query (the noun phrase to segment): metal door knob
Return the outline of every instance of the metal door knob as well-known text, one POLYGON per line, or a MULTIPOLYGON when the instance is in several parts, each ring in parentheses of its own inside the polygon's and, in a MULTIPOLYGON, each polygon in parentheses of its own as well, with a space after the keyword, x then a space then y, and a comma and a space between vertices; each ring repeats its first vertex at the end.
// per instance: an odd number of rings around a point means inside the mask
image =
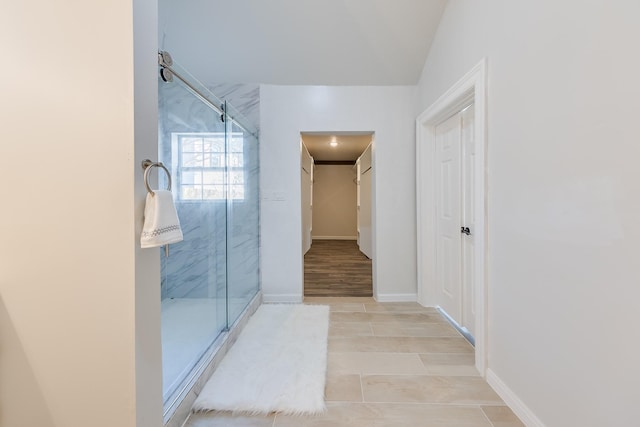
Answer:
POLYGON ((469 235, 467 236, 471 235, 469 227, 461 227, 461 233, 464 234, 469 235))

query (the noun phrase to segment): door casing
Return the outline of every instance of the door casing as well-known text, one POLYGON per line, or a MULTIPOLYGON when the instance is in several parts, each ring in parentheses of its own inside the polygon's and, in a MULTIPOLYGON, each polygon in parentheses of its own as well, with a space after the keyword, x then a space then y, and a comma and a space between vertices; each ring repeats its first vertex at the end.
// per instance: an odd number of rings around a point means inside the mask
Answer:
POLYGON ((487 364, 488 306, 487 293, 487 269, 486 260, 487 246, 486 155, 486 119, 487 115, 486 84, 486 60, 483 59, 422 113, 416 120, 417 235, 417 256, 418 302, 425 306, 438 306, 435 272, 437 267, 435 240, 436 230, 435 220, 436 192, 434 175, 435 167, 435 126, 470 103, 474 103, 475 113, 474 125, 475 133, 474 202, 475 231, 474 266, 475 302, 475 361, 476 367, 482 376, 486 378, 487 364))

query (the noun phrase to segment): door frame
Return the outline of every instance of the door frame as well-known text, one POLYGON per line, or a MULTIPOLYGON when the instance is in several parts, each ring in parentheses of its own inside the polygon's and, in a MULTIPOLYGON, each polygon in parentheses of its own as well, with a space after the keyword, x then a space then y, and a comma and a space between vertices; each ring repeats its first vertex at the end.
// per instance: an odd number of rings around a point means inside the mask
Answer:
POLYGON ((486 59, 483 59, 440 97, 416 119, 417 250, 417 259, 418 301, 422 306, 437 306, 437 287, 435 271, 437 263, 435 209, 436 204, 435 171, 435 127, 440 123, 463 108, 471 102, 475 104, 475 170, 474 183, 475 203, 473 208, 476 224, 474 232, 475 244, 474 256, 475 260, 474 281, 476 289, 474 305, 476 309, 475 328, 475 365, 482 376, 486 378, 488 345, 487 340, 488 333, 487 250, 487 207, 486 154, 487 132, 486 59))
MULTIPOLYGON (((301 130, 298 132, 299 138, 300 150, 307 149, 303 142, 302 135, 306 133, 341 135, 347 135, 366 134, 371 136, 371 141, 366 148, 371 148, 371 190, 370 188, 371 206, 370 210, 371 218, 371 230, 372 290, 372 298, 378 302, 386 300, 378 295, 377 276, 377 231, 376 176, 376 130, 359 131, 347 130, 335 130, 331 131, 321 130, 301 130)), ((302 255, 300 260, 301 264, 301 300, 305 299, 305 283, 304 276, 305 272, 304 257, 305 253, 301 250, 302 255)), ((302 176, 302 157, 301 154, 298 158, 300 173, 302 176)), ((302 185, 300 188, 300 199, 302 202, 302 185)), ((312 218, 313 220, 313 193, 312 195, 312 218)), ((413 299, 406 299, 406 301, 415 301, 415 295, 413 299)), ((392 301, 400 301, 393 297, 392 301)), ((311 243, 313 240, 313 235, 311 235, 311 243)), ((302 224, 302 212, 300 219, 302 224)), ((300 243, 302 249, 302 238, 300 243)), ((293 300, 290 302, 298 302, 293 300)))

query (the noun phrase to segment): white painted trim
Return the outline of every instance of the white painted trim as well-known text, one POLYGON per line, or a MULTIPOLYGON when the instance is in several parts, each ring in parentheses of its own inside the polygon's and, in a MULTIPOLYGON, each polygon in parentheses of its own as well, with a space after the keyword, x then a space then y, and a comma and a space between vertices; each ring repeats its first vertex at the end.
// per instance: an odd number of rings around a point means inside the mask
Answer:
POLYGON ((372 136, 372 140, 368 147, 371 147, 371 166, 372 170, 371 183, 371 223, 372 245, 371 249, 372 253, 371 259, 372 261, 372 287, 374 299, 378 297, 378 271, 377 252, 378 254, 377 243, 378 227, 377 220, 377 183, 377 150, 376 133, 374 132, 372 136))
POLYGON ((521 399, 490 369, 487 369, 486 379, 489 384, 504 401, 509 407, 527 427, 545 427, 545 425, 521 399))
POLYGON ((374 299, 378 302, 417 302, 417 293, 410 293, 408 294, 382 294, 374 295, 374 299))
POLYGON ((303 297, 299 294, 263 294, 263 303, 302 303, 303 297))
POLYGON ((487 295, 488 271, 486 261, 487 241, 486 169, 486 150, 487 138, 486 123, 487 111, 486 86, 487 64, 484 58, 419 116, 416 121, 416 173, 417 230, 418 302, 426 307, 439 305, 435 297, 436 288, 435 271, 436 258, 435 240, 435 190, 434 186, 435 126, 461 109, 471 101, 475 103, 475 142, 476 146, 475 183, 475 203, 474 212, 476 220, 475 241, 475 269, 476 299, 475 303, 476 313, 475 331, 476 355, 476 368, 485 377, 487 369, 488 303, 487 295))
POLYGON ((357 236, 312 236, 312 240, 357 240, 357 236))

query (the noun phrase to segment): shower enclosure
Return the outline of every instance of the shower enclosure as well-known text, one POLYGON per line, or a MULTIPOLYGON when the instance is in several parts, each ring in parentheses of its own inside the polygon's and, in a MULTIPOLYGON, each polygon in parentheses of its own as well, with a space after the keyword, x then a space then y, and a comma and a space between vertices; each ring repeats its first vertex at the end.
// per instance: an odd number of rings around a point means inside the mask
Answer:
MULTIPOLYGON (((163 394, 166 410, 177 401, 202 364, 207 363, 216 347, 216 339, 232 326, 259 291, 259 225, 258 148, 257 129, 243 120, 230 104, 218 99, 184 69, 172 62, 170 69, 162 67, 159 82, 159 159, 171 172, 173 183, 173 196, 185 240, 161 249, 162 341, 163 361, 163 394)), ((165 185, 161 173, 159 185, 165 185)))

